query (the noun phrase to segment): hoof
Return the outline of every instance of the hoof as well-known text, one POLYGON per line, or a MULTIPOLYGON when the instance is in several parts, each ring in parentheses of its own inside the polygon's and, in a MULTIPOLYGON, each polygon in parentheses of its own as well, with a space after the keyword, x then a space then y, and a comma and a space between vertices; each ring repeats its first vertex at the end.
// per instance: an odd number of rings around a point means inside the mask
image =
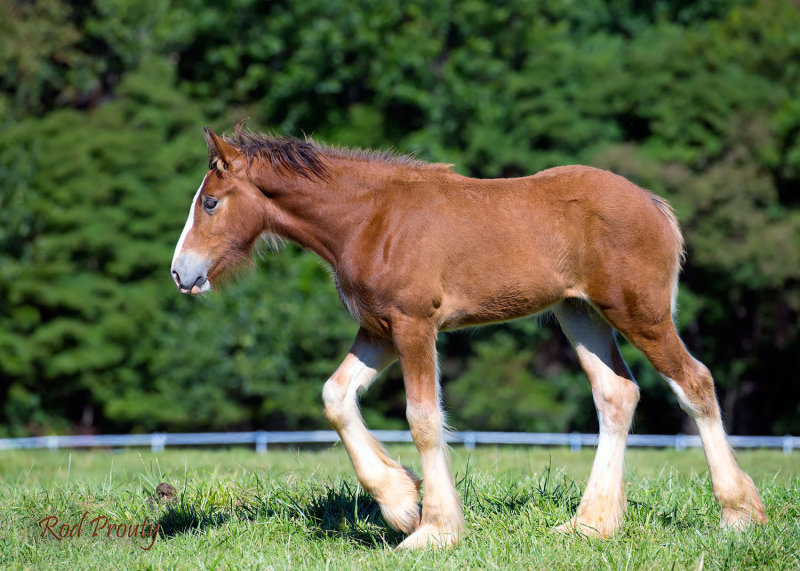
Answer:
POLYGON ((402 469, 393 471, 391 481, 383 488, 388 491, 375 498, 378 502, 384 519, 391 528, 410 534, 414 532, 420 525, 420 512, 419 497, 420 481, 408 468, 402 467, 402 469))
POLYGON ((387 524, 392 528, 407 534, 413 533, 420 525, 420 507, 416 498, 410 499, 406 501, 392 504, 379 503, 382 515, 387 524))
POLYGON ((608 538, 616 531, 617 526, 604 521, 590 522, 574 518, 552 529, 553 532, 564 534, 574 534, 585 537, 608 538))
POLYGON ((722 509, 722 514, 720 522, 720 527, 738 530, 742 530, 756 524, 766 524, 768 520, 763 502, 751 478, 741 471, 739 485, 732 494, 719 495, 718 500, 722 509))
POLYGON ((401 543, 397 546, 397 550, 406 549, 445 548, 454 546, 460 542, 460 533, 453 531, 442 531, 430 525, 426 524, 421 526, 401 543))
POLYGON ((757 524, 766 524, 768 521, 763 505, 752 506, 752 509, 743 509, 723 508, 719 527, 728 529, 740 531, 757 524))

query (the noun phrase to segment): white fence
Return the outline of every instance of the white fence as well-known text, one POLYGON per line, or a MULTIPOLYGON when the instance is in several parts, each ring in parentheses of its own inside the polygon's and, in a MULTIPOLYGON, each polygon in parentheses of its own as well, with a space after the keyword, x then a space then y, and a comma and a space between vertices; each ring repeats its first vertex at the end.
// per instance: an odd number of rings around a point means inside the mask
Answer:
MULTIPOLYGON (((166 446, 209 446, 254 445, 257 453, 265 453, 270 444, 334 443, 339 441, 339 436, 334 430, 321 431, 270 432, 266 431, 202 433, 165 433, 159 432, 148 434, 54 436, 0 439, 0 450, 39 448, 57 449, 62 448, 113 448, 137 446, 148 446, 154 451, 161 451, 166 446)), ((596 446, 597 434, 571 433, 528 433, 463 431, 449 434, 447 438, 450 443, 461 443, 469 450, 480 444, 532 445, 537 446, 567 446, 576 451, 585 446, 596 446)), ((630 434, 627 445, 637 447, 672 448, 679 450, 701 446, 700 437, 693 435, 650 435, 630 434)), ((800 437, 787 435, 783 436, 729 436, 729 442, 735 448, 778 448, 788 455, 796 448, 800 448, 800 437)), ((373 430, 373 434, 382 442, 412 442, 409 432, 400 430, 373 430)))

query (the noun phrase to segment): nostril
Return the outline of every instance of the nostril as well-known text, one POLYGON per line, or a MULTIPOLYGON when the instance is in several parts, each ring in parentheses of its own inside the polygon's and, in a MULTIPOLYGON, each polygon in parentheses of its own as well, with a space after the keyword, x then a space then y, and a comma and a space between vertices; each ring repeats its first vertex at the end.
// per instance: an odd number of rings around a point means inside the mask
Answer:
POLYGON ((170 268, 172 277, 180 293, 185 294, 202 292, 210 289, 208 282, 207 273, 210 263, 206 258, 197 255, 191 252, 185 252, 176 258, 170 268))

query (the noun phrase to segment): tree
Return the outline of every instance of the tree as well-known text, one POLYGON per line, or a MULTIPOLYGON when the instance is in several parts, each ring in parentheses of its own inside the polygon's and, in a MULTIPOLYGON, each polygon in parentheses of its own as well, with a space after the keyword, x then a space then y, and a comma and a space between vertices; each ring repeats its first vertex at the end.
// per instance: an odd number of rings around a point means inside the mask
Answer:
MULTIPOLYGON (((353 0, 290 2, 168 2, 164 0, 63 3, 0 1, 0 197, 0 389, 3 424, 9 432, 322 427, 318 390, 346 350, 356 328, 339 306, 330 278, 316 260, 292 247, 264 257, 250 277, 199 303, 176 296, 165 272, 190 199, 204 170, 203 124, 223 129, 249 115, 252 126, 292 135, 308 132, 327 143, 396 148, 432 161, 454 162, 458 171, 475 176, 517 176, 559 164, 579 162, 612 169, 672 200, 684 227, 689 255, 680 292, 679 326, 689 347, 715 374, 728 425, 736 432, 797 432, 800 418, 800 275, 800 8, 789 0, 727 1, 585 2, 577 6, 546 0, 495 5, 482 0, 453 3, 409 1, 369 5, 353 0)), ((458 428, 593 429, 588 388, 560 333, 525 321, 440 338, 445 399, 458 428)), ((632 347, 622 347, 644 390, 636 425, 640 431, 680 430, 681 412, 664 406, 670 391, 632 347)), ((393 368, 364 400, 372 426, 401 426, 404 410, 399 371, 393 368)))

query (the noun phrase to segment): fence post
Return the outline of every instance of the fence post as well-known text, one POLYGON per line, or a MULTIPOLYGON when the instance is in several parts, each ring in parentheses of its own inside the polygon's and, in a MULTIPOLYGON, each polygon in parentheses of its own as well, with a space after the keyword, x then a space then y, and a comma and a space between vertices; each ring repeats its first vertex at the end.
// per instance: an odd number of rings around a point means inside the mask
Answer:
POLYGON ((687 440, 686 435, 682 434, 675 434, 675 441, 674 446, 676 451, 684 451, 687 447, 687 440))
POLYGON ((793 437, 790 435, 785 435, 782 442, 782 448, 784 455, 790 455, 793 450, 793 437))
POLYGON ((256 453, 263 454, 267 452, 268 448, 268 437, 266 432, 262 430, 257 432, 255 440, 256 446, 256 453))
POLYGON ((166 441, 166 433, 154 432, 151 436, 151 450, 154 452, 159 452, 163 451, 166 441))
POLYGON ((574 452, 580 451, 581 447, 581 434, 576 432, 571 432, 569 440, 570 446, 570 450, 574 452))
POLYGON ((474 449, 476 444, 476 439, 475 435, 473 431, 465 431, 462 433, 464 444, 465 449, 470 451, 474 449))
POLYGON ((59 438, 56 436, 49 436, 47 439, 47 448, 51 450, 54 450, 59 448, 59 438))

